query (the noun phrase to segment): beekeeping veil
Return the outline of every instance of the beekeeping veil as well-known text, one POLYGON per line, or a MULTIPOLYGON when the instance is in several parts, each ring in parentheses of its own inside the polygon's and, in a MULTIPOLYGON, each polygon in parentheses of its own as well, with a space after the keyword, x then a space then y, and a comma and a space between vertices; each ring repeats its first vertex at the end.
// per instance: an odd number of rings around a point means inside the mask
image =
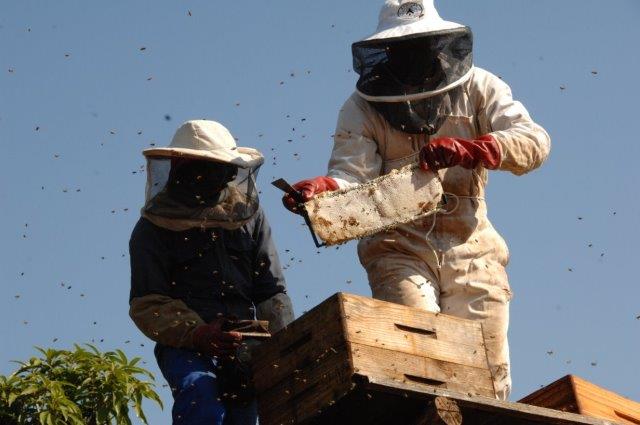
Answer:
POLYGON ((434 6, 433 0, 387 0, 380 13, 378 28, 375 34, 352 45, 354 69, 360 76, 357 86, 357 93, 369 102, 395 129, 414 134, 435 134, 443 123, 445 115, 450 115, 458 97, 462 95, 462 84, 470 78, 472 71, 472 50, 473 40, 471 30, 459 24, 442 20, 434 6))
POLYGON ((141 214, 156 225, 176 231, 180 231, 195 227, 221 227, 229 229, 239 228, 250 220, 258 210, 259 204, 256 182, 258 170, 264 160, 262 155, 255 149, 236 146, 235 140, 226 128, 217 122, 204 120, 195 120, 184 123, 177 131, 168 147, 148 149, 142 152, 147 159, 147 181, 145 203, 141 214))

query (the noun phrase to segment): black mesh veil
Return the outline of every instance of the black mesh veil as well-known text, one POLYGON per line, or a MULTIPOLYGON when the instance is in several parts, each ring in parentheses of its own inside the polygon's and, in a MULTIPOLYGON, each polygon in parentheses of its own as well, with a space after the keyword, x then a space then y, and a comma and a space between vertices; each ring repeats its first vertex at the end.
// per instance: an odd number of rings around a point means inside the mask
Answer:
POLYGON ((151 216, 197 226, 214 227, 218 226, 232 228, 238 227, 253 217, 259 206, 258 192, 256 182, 259 166, 251 168, 241 168, 234 165, 206 160, 189 160, 161 157, 148 157, 146 200, 143 213, 151 216))
POLYGON ((469 72, 472 66, 472 55, 473 39, 471 31, 468 27, 387 39, 378 39, 361 41, 353 44, 352 48, 354 69, 360 76, 357 87, 362 94, 373 97, 405 97, 413 95, 417 97, 425 93, 437 91, 457 82, 469 72))
POLYGON ((453 107, 463 93, 463 88, 459 86, 440 94, 419 100, 399 102, 369 102, 386 120, 390 125, 398 130, 408 133, 415 134, 425 134, 432 135, 438 132, 448 115, 452 115, 453 107))
POLYGON ((448 114, 462 92, 460 86, 470 75, 473 64, 473 36, 469 27, 460 28, 387 39, 375 39, 353 43, 352 50, 355 70, 360 76, 356 86, 360 95, 371 103, 387 120, 394 127, 405 132, 435 134, 442 123, 443 116, 448 114))

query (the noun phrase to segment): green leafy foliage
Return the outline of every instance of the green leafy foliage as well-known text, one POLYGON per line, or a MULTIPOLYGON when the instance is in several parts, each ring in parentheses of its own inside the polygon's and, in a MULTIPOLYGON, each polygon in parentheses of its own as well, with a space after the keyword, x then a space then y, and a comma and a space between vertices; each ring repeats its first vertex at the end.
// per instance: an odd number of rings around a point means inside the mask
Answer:
POLYGON ((41 357, 34 357, 26 362, 17 362, 20 366, 18 370, 9 376, 0 376, 0 424, 82 425, 131 424, 130 413, 131 409, 143 423, 147 423, 142 406, 143 400, 148 399, 158 403, 162 408, 162 402, 155 391, 154 378, 150 372, 138 366, 140 358, 128 359, 122 351, 118 350, 101 353, 97 348, 91 345, 84 347, 76 345, 74 351, 36 348, 41 352, 41 357))

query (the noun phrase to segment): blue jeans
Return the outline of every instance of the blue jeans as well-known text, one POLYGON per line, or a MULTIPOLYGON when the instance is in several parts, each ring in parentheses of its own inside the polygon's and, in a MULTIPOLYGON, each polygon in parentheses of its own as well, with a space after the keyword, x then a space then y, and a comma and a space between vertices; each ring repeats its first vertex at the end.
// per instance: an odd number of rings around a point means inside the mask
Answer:
POLYGON ((173 425, 257 425, 257 405, 255 401, 247 405, 236 405, 225 403, 219 399, 223 392, 216 377, 214 360, 191 351, 164 346, 158 344, 155 348, 155 356, 161 371, 171 388, 174 399, 172 413, 173 425))

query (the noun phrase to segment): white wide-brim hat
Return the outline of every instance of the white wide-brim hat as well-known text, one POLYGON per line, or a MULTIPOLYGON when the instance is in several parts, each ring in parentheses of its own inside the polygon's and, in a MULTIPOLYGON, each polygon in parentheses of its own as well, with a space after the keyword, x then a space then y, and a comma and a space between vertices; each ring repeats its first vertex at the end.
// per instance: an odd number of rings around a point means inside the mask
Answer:
POLYGON ((386 0, 380 12, 379 19, 379 23, 376 32, 364 40, 372 40, 393 38, 406 36, 416 34, 434 32, 459 28, 464 28, 463 25, 453 22, 443 20, 435 8, 433 0, 386 0))
POLYGON ((143 154, 148 157, 190 158, 232 164, 242 168, 250 168, 260 166, 264 161, 263 155, 256 149, 237 146, 234 138, 226 127, 217 122, 208 120, 192 120, 184 123, 176 132, 169 146, 164 148, 153 148, 144 150, 143 154))

